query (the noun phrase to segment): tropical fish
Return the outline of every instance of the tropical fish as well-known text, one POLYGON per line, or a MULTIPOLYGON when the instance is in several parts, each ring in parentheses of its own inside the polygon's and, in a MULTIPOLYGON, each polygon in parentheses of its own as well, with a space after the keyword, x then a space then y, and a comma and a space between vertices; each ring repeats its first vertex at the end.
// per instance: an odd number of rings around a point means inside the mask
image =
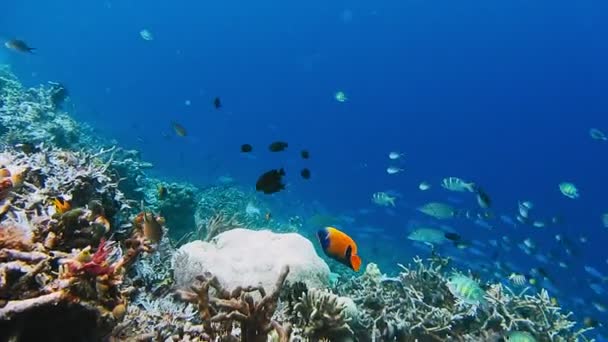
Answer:
POLYGON ((187 131, 186 130, 183 126, 176 122, 172 122, 172 127, 174 131, 177 135, 181 137, 185 137, 187 135, 187 131))
POLYGON ((450 191, 462 192, 464 191, 475 192, 475 184, 471 182, 468 183, 461 179, 457 177, 447 177, 442 180, 441 186, 446 189, 450 191))
POLYGON ((417 228, 409 233, 407 237, 410 240, 425 243, 432 245, 437 244, 443 244, 449 240, 445 237, 446 233, 438 229, 430 228, 417 228))
POLYGON ((287 142, 277 141, 272 143, 269 146, 269 150, 272 152, 279 152, 284 150, 288 147, 288 143, 287 142))
POLYGON ((390 160, 395 160, 399 159, 404 156, 404 154, 402 153, 393 151, 388 154, 390 160))
POLYGON ((419 211, 425 214, 433 217, 439 219, 448 219, 452 218, 456 216, 456 210, 449 205, 443 203, 437 202, 430 202, 418 208, 419 211))
POLYGON ((309 169, 307 168, 303 168, 300 173, 301 177, 305 179, 310 179, 311 175, 311 173, 309 169))
POLYGON ((282 177, 285 176, 285 172, 283 168, 279 169, 274 169, 266 172, 259 177, 256 183, 256 190, 264 193, 265 194, 270 194, 278 192, 285 189, 285 184, 282 183, 282 177))
POLYGON ((471 305, 479 305, 485 303, 485 291, 481 288, 477 282, 469 277, 462 274, 457 273, 453 273, 451 277, 448 278, 447 286, 452 295, 460 300, 465 303, 471 305))
POLYGON ((459 234, 451 232, 447 232, 443 235, 448 239, 452 241, 459 241, 461 240, 461 236, 459 234))
POLYGON ((384 192, 377 192, 372 195, 372 202, 378 205, 383 206, 390 206, 388 205, 395 207, 395 197, 391 196, 384 192))
POLYGON ((569 182, 563 182, 559 184, 559 188, 562 194, 567 197, 574 199, 578 198, 579 196, 578 190, 574 184, 569 182))
POLYGON ((248 144, 245 144, 241 145, 241 152, 246 153, 252 152, 253 148, 252 145, 248 144))
POLYGON ((265 215, 265 219, 267 222, 271 220, 272 219, 272 215, 271 212, 267 212, 265 215))
POLYGON ((424 181, 420 183, 418 187, 420 191, 425 191, 429 189, 430 189, 431 185, 428 183, 424 181))
POLYGON ((167 189, 164 185, 160 184, 158 184, 157 189, 157 196, 159 200, 163 200, 166 196, 168 194, 168 190, 167 189))
POLYGON ((509 281, 514 285, 519 286, 523 286, 527 283, 525 275, 516 273, 511 273, 508 278, 509 281))
POLYGON ((306 150, 302 150, 301 153, 301 157, 304 159, 309 159, 310 156, 309 151, 306 150))
POLYGON ((93 222, 93 223, 103 227, 104 228, 106 233, 110 231, 111 225, 109 221, 105 216, 101 215, 97 216, 93 222))
POLYGON ((219 97, 215 97, 214 101, 213 102, 215 109, 220 109, 222 106, 221 101, 219 97))
POLYGON ((603 132, 596 128, 591 128, 589 131, 589 135, 590 135, 592 139, 599 140, 604 140, 604 141, 608 140, 608 138, 603 132))
POLYGON ((483 189, 476 187, 475 191, 478 204, 481 208, 488 209, 491 205, 491 199, 483 189))
POLYGON ((405 170, 396 166, 389 166, 386 170, 387 173, 393 175, 391 174, 396 174, 405 170))
POLYGON ((21 40, 13 39, 5 42, 5 47, 12 50, 24 53, 33 53, 33 51, 37 49, 35 48, 30 47, 27 43, 21 40))
POLYGON ((150 41, 152 41, 154 38, 152 34, 149 30, 145 29, 144 29, 139 32, 140 36, 143 40, 150 41))
POLYGON ((143 214, 143 233, 145 237, 153 243, 157 243, 162 239, 163 233, 162 225, 158 221, 156 217, 151 213, 144 211, 143 214))
POLYGON ((70 201, 66 200, 60 196, 53 198, 50 200, 54 207, 56 212, 59 214, 63 214, 70 210, 71 210, 72 207, 70 201))
POLYGON ((348 100, 345 93, 343 91, 339 91, 334 94, 335 99, 339 102, 346 102, 348 100))
POLYGON ((331 258, 342 263, 357 272, 359 271, 362 262, 360 258, 357 254, 357 246, 353 239, 343 232, 333 227, 327 227, 318 231, 317 236, 322 247, 326 255, 331 258))

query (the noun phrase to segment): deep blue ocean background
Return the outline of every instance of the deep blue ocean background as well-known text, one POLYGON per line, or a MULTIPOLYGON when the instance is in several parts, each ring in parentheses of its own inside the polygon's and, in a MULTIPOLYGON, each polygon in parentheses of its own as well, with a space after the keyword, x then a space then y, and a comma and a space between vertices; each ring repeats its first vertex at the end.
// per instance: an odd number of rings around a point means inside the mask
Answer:
MULTIPOLYGON (((509 260, 525 269, 542 265, 552 276, 566 307, 577 297, 606 304, 606 300, 586 287, 593 279, 582 267, 589 264, 608 276, 608 229, 601 226, 600 215, 608 210, 608 143, 591 139, 588 132, 592 126, 608 132, 608 1, 451 0, 323 1, 291 2, 269 1, 66 1, 21 0, 4 3, 0 12, 0 39, 21 38, 38 49, 35 55, 19 55, 5 49, 0 52, 0 63, 9 63, 26 85, 58 80, 68 86, 72 98, 66 109, 79 120, 90 123, 101 136, 116 139, 121 145, 142 150, 143 158, 156 164, 153 175, 206 186, 225 174, 253 190, 257 177, 269 168, 286 167, 288 191, 267 197, 286 217, 310 209, 313 203, 327 213, 352 216, 356 222, 340 227, 356 237, 358 229, 376 230, 358 240, 363 262, 376 261, 388 268, 422 251, 405 238, 411 221, 432 222, 414 209, 431 200, 460 202, 461 207, 476 209, 474 197, 442 191, 438 185, 443 177, 456 176, 479 183, 492 196, 494 212, 515 217, 518 200, 533 200, 540 216, 560 216, 563 222, 540 229, 524 226, 513 228, 494 219, 494 230, 486 230, 465 219, 450 223, 462 236, 485 242, 507 236, 517 243, 528 236, 537 242, 541 254, 556 248, 554 234, 564 234, 577 244, 578 254, 568 259, 570 269, 560 269, 553 258, 547 266, 524 253, 509 255, 509 260), (375 191, 398 192, 397 208, 388 211, 374 206, 370 199, 375 191), (406 157, 396 163, 406 170, 394 176, 386 173, 389 151, 402 151, 406 157), (581 193, 580 199, 568 199, 558 191, 559 182, 575 182, 581 193), (290 142, 287 152, 271 155, 266 146, 275 139, 290 142), (189 131, 185 138, 173 134, 170 121, 177 121, 189 131), (254 153, 246 157, 238 151, 243 142, 254 145, 254 153), (313 177, 307 182, 298 175, 301 167, 309 167, 313 177), (418 184, 425 179, 435 186, 429 192, 418 191, 418 184), (333 96, 338 89, 345 92, 349 101, 340 104, 333 96), (138 33, 148 28, 155 40, 145 42, 138 33), (216 95, 222 98, 223 108, 216 111, 211 103, 216 95), (301 160, 299 150, 309 149, 311 160, 301 160), (581 235, 589 238, 586 244, 578 242, 581 235)), ((601 320, 608 319, 588 303, 576 309, 601 320)), ((481 263, 480 256, 466 254, 472 263, 481 263)))

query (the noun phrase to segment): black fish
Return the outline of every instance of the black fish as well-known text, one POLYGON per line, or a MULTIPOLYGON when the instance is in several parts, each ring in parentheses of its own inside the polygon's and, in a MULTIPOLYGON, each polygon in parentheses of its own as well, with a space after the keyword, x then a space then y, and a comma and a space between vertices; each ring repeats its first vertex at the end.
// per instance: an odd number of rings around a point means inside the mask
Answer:
POLYGON ((215 109, 220 109, 222 106, 221 101, 219 97, 215 97, 213 104, 214 104, 215 109))
POLYGON ((285 172, 283 168, 279 169, 274 169, 266 172, 259 177, 256 183, 256 190, 264 193, 265 194, 270 194, 278 192, 285 189, 285 184, 282 183, 282 177, 285 176, 285 172))
POLYGON ((38 152, 41 150, 37 148, 36 147, 33 143, 28 142, 24 142, 15 145, 16 148, 21 149, 21 151, 28 155, 34 153, 34 152, 38 152))
POLYGON ((245 144, 241 145, 241 152, 247 153, 252 151, 253 148, 252 145, 248 144, 245 144))
POLYGON ((288 147, 288 143, 280 141, 278 141, 271 143, 269 146, 269 150, 272 152, 279 152, 284 150, 288 147))
POLYGON ((301 176, 305 179, 310 179, 311 175, 311 173, 309 169, 305 168, 303 170, 302 168, 300 175, 301 173, 301 176))
POLYGON ((308 151, 306 150, 302 150, 301 153, 301 157, 304 159, 309 159, 309 155, 310 156, 308 151))
POLYGON ((462 238, 461 237, 459 234, 450 232, 447 232, 444 234, 445 238, 446 238, 453 241, 458 241, 462 238))
POLYGON ((5 47, 19 52, 26 53, 33 53, 33 51, 37 49, 35 48, 30 47, 27 43, 21 40, 20 40, 15 39, 5 42, 5 47))

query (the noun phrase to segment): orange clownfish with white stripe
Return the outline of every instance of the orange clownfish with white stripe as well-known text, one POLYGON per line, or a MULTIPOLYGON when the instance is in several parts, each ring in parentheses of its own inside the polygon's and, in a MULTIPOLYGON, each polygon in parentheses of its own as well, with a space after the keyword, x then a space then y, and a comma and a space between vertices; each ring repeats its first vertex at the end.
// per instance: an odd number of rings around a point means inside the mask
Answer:
POLYGON ((344 264, 358 273, 362 263, 361 259, 357 254, 357 246, 353 239, 341 231, 333 227, 327 227, 317 232, 317 236, 326 255, 344 264))

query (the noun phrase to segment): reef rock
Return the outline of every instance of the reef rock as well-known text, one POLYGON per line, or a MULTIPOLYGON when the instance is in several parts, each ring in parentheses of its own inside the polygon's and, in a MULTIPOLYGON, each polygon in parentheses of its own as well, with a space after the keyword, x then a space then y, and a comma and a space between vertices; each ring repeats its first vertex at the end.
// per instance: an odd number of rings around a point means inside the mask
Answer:
POLYGON ((277 277, 282 267, 288 265, 291 269, 286 281, 292 283, 300 281, 304 283, 310 288, 326 288, 329 284, 329 267, 316 253, 312 243, 301 235, 294 233, 275 233, 268 230, 257 231, 239 228, 221 233, 209 242, 196 241, 183 245, 173 258, 172 263, 176 284, 181 287, 189 287, 193 282, 195 277, 208 272, 216 276, 222 285, 227 288, 235 288, 239 286, 254 286, 261 285, 267 292, 271 292, 277 277))

